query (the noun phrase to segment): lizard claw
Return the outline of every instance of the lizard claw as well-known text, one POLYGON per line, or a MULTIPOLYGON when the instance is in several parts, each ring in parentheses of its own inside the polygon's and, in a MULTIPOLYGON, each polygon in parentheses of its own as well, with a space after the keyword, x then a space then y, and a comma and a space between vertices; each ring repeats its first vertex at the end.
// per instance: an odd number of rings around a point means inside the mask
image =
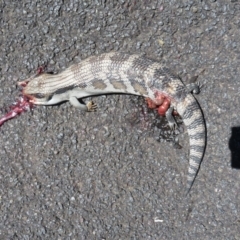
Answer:
POLYGON ((87 106, 87 110, 91 112, 96 111, 97 107, 97 103, 96 105, 93 101, 89 101, 86 105, 87 106))
POLYGON ((172 131, 176 130, 178 127, 177 123, 175 122, 168 122, 169 126, 171 130, 172 131))
POLYGON ((172 114, 174 109, 172 108, 174 107, 170 107, 166 112, 166 118, 167 118, 170 129, 173 131, 178 128, 178 126, 172 114))

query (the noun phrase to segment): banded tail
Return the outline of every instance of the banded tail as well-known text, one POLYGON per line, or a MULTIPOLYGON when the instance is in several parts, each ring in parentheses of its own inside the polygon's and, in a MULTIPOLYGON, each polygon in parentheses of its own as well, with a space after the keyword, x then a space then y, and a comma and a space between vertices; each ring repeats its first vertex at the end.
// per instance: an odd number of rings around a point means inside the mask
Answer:
POLYGON ((191 94, 187 94, 184 100, 180 102, 177 106, 177 110, 181 116, 186 127, 188 132, 189 138, 190 151, 189 158, 189 164, 187 182, 187 194, 188 194, 192 186, 198 172, 205 151, 206 139, 206 131, 205 124, 202 112, 199 105, 197 101, 191 94))

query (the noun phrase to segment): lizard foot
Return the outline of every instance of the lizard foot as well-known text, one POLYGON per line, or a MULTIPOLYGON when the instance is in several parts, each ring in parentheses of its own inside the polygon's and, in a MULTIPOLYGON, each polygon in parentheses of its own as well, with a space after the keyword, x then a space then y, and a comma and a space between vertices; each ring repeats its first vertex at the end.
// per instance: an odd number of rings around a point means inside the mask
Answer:
POLYGON ((170 107, 166 112, 166 117, 168 121, 169 125, 169 126, 172 131, 178 128, 178 126, 172 114, 173 112, 173 107, 170 107))
POLYGON ((97 103, 96 105, 93 101, 89 101, 86 105, 87 107, 87 111, 91 112, 96 111, 97 107, 97 103))

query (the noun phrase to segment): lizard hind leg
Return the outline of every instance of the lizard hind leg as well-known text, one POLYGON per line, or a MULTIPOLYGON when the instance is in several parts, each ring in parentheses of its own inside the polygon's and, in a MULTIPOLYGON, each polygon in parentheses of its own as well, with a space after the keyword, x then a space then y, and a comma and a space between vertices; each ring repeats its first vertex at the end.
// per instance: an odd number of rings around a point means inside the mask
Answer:
POLYGON ((148 107, 153 109, 157 109, 159 115, 162 116, 166 116, 166 118, 169 124, 170 129, 174 130, 175 129, 177 128, 177 124, 175 120, 173 115, 174 111, 174 108, 172 107, 170 107, 170 100, 166 98, 161 98, 162 102, 159 101, 158 104, 156 102, 149 98, 146 99, 148 107))
POLYGON ((200 90, 202 86, 198 83, 189 83, 191 84, 187 84, 186 87, 188 92, 190 93, 199 94, 200 92, 200 90))
POLYGON ((170 129, 173 130, 177 128, 178 128, 178 126, 173 115, 173 111, 174 109, 173 107, 169 107, 168 110, 167 109, 165 116, 166 114, 166 118, 168 122, 170 129))

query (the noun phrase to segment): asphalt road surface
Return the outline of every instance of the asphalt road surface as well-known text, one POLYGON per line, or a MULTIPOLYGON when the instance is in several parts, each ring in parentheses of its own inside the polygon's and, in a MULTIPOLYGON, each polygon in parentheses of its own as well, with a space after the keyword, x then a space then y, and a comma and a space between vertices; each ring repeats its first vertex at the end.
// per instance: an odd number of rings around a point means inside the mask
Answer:
POLYGON ((53 1, 37 0, 8 1, 0 0, 0 84, 0 104, 3 116, 6 107, 11 105, 21 95, 16 83, 34 74, 39 66, 46 64, 49 69, 56 73, 92 55, 113 51, 144 54, 164 64, 181 77, 186 84, 193 76, 198 76, 198 80, 203 86, 200 94, 196 96, 204 113, 207 129, 207 147, 201 167, 190 194, 185 197, 189 150, 188 137, 183 125, 173 138, 178 140, 182 148, 178 148, 172 141, 163 141, 167 131, 159 137, 166 126, 163 118, 161 127, 153 125, 155 114, 146 110, 144 100, 136 96, 116 95, 100 96, 91 98, 98 104, 98 111, 94 113, 83 113, 66 103, 57 106, 37 107, 6 123, 0 128, 0 239, 162 239, 240 239, 240 64, 240 2, 236 0, 196 1, 189 0, 155 1, 143 0, 139 1, 73 0, 69 1, 57 0, 53 1))

